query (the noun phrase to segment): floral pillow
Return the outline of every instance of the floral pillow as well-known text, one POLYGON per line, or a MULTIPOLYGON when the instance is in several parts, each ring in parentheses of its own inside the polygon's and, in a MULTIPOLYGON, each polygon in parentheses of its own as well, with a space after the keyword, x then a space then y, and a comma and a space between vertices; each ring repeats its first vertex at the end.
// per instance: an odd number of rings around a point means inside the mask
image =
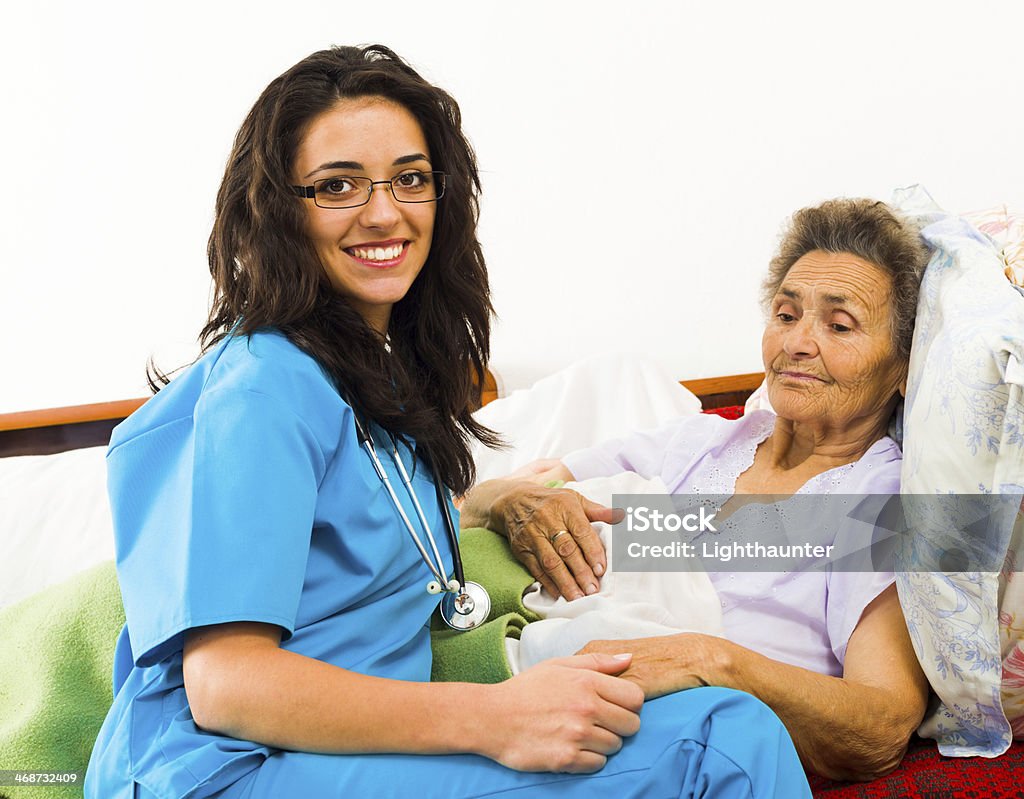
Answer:
MULTIPOLYGON (((1001 693, 1003 708, 1016 738, 1024 738, 1024 573, 1024 541, 1018 529, 1013 553, 1008 553, 1000 579, 999 623, 1003 673, 1001 693)), ((1024 294, 1024 212, 1013 212, 1004 205, 990 209, 965 214, 964 218, 991 239, 1005 265, 1004 274, 1024 294)))
POLYGON ((1015 286, 1024 288, 1024 212, 1013 212, 1004 205, 963 215, 966 220, 991 239, 1004 263, 1004 274, 1015 286))
MULTIPOLYGON (((905 494, 1000 494, 1020 496, 1024 491, 1024 297, 1008 279, 1003 252, 964 219, 943 212, 922 188, 897 191, 893 204, 919 224, 933 254, 922 284, 906 397, 902 489, 905 494)), ((1024 527, 1019 516, 1011 537, 1001 545, 1005 551, 1003 571, 942 572, 910 570, 898 573, 897 588, 917 654, 940 701, 920 728, 921 734, 937 739, 941 753, 954 756, 999 755, 1009 746, 1013 733, 1024 733, 1024 576, 1017 573, 1024 558, 1024 527)))

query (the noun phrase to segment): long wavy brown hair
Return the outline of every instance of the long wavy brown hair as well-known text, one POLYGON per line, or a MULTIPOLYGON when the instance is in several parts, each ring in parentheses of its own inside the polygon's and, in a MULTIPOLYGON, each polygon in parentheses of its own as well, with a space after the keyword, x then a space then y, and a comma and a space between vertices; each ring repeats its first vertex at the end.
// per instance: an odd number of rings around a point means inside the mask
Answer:
POLYGON ((485 263, 476 233, 480 186, 474 151, 462 131, 459 106, 446 92, 428 83, 388 47, 374 45, 362 47, 336 47, 311 54, 269 84, 254 105, 237 134, 217 198, 215 222, 207 249, 215 293, 209 318, 199 337, 204 352, 228 334, 247 334, 274 327, 321 364, 350 405, 394 435, 426 449, 437 475, 458 494, 468 489, 476 476, 469 446, 471 436, 493 447, 501 439, 470 417, 477 393, 489 355, 490 320, 493 312, 485 263), (405 296, 391 310, 388 345, 332 287, 305 230, 305 202, 292 192, 291 172, 296 153, 311 120, 343 99, 372 96, 387 98, 413 113, 426 137, 433 167, 448 174, 445 195, 438 203, 430 253, 421 272, 405 296))

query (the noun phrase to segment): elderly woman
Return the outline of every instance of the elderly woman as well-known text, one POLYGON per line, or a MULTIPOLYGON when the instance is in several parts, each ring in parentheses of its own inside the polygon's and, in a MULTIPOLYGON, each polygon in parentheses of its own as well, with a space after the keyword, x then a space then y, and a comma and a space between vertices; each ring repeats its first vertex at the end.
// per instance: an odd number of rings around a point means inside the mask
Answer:
MULTIPOLYGON (((607 559, 590 521, 612 521, 611 511, 566 490, 542 487, 551 479, 580 480, 627 471, 662 480, 672 493, 759 494, 886 494, 898 492, 901 452, 886 431, 905 386, 919 281, 927 255, 918 234, 881 202, 842 199, 799 211, 785 234, 764 286, 768 321, 761 341, 768 393, 774 412, 758 411, 732 422, 713 416, 689 417, 551 461, 533 463, 530 475, 483 483, 471 492, 463 509, 462 525, 487 526, 507 535, 514 553, 549 592, 570 600, 596 592, 607 559)), ((831 778, 869 780, 896 767, 925 709, 927 685, 915 658, 890 573, 832 573, 710 574, 721 600, 726 638, 690 633, 623 641, 593 641, 584 652, 633 652, 627 673, 651 697, 695 686, 725 686, 753 693, 776 711, 791 734, 806 767, 831 778)))

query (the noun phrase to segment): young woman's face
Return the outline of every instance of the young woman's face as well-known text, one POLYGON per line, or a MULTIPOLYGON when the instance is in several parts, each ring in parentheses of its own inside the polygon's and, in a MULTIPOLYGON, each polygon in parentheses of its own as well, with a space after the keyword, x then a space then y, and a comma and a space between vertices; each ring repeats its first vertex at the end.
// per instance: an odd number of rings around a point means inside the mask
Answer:
MULTIPOLYGON (((404 296, 424 265, 430 249, 437 202, 407 203, 395 200, 386 184, 374 185, 368 204, 347 208, 324 208, 306 199, 307 232, 334 287, 378 332, 386 333, 392 306, 404 296)), ((383 181, 396 179, 398 175, 432 171, 430 156, 423 131, 413 115, 403 107, 382 97, 342 99, 333 107, 312 120, 296 154, 292 176, 296 186, 306 186, 327 178, 326 191, 341 193, 353 188, 343 180, 352 177, 383 181)), ((413 174, 405 180, 413 183, 418 179, 413 174)), ((366 199, 364 191, 354 202, 366 199)))

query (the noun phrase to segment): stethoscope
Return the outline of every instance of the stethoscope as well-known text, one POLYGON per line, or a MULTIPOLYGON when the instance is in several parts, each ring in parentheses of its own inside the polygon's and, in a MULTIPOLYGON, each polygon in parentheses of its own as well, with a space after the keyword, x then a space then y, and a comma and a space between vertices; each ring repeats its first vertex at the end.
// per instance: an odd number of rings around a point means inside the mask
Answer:
POLYGON ((454 577, 448 578, 434 537, 405 467, 399 455, 395 438, 391 434, 391 458, 397 469, 429 543, 432 552, 428 553, 403 507, 386 473, 368 429, 353 408, 353 415, 360 444, 368 454, 376 472, 426 565, 434 577, 425 587, 429 594, 445 593, 440 602, 440 615, 447 625, 458 631, 473 629, 486 621, 491 609, 490 598, 485 588, 477 583, 465 580, 458 539, 449 509, 448 500, 440 480, 434 475, 435 492, 444 521, 452 552, 454 577))

